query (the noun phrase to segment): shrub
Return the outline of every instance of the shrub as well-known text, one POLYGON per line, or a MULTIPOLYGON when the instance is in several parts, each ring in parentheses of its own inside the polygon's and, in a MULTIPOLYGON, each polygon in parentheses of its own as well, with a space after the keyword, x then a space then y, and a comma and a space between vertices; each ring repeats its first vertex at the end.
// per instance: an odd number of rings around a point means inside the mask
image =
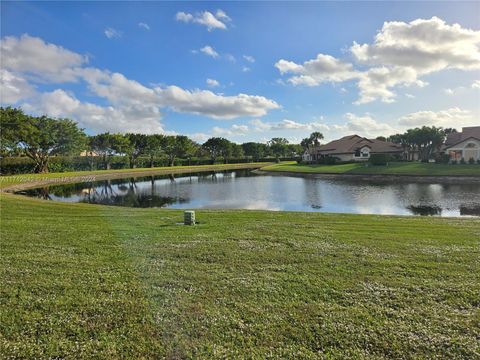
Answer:
POLYGON ((460 164, 464 164, 462 165, 466 164, 466 162, 464 158, 461 158, 460 163, 460 164))
POLYGON ((384 154, 378 153, 380 154, 371 154, 368 162, 375 166, 387 165, 387 164, 392 158, 388 154, 384 154))
POLYGON ((339 160, 338 158, 330 156, 326 156, 318 159, 317 162, 318 164, 333 165, 337 164, 339 160))
POLYGON ((444 164, 448 164, 450 161, 450 156, 447 154, 437 154, 435 157, 435 163, 444 164))
POLYGON ((477 164, 479 164, 480 166, 480 159, 477 159, 477 164))
POLYGON ((475 164, 475 161, 473 157, 470 157, 468 161, 469 164, 475 164))
POLYGON ((455 165, 459 162, 455 159, 453 159, 452 161, 451 159, 451 164, 454 165, 455 165))

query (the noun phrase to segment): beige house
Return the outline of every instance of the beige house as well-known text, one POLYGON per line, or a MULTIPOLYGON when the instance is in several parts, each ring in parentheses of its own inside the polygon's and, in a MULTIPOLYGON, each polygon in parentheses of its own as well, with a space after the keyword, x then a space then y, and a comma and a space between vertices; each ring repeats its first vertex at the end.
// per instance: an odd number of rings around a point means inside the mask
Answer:
POLYGON ((463 158, 466 162, 472 159, 477 162, 480 158, 480 126, 476 126, 474 127, 466 127, 462 128, 462 132, 454 133, 449 134, 443 147, 442 151, 450 156, 450 159, 459 161, 463 158))
POLYGON ((302 158, 304 162, 314 162, 323 157, 334 157, 340 159, 340 161, 365 161, 369 159, 371 154, 389 154, 394 156, 403 157, 404 153, 404 150, 401 145, 375 139, 369 139, 356 135, 350 135, 337 140, 332 141, 327 144, 312 148, 305 152, 302 158))

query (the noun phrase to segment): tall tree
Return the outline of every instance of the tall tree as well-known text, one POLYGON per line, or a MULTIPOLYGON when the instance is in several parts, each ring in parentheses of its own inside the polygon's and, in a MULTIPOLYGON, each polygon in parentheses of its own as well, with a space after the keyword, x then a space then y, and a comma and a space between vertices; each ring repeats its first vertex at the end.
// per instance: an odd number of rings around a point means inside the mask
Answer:
POLYGON ((223 157, 225 162, 226 162, 231 150, 231 143, 227 139, 219 137, 212 137, 205 142, 201 147, 206 150, 209 154, 213 165, 218 157, 223 157))
POLYGON ((261 143, 252 142, 248 142, 241 145, 244 152, 245 156, 250 157, 255 161, 259 161, 258 160, 266 155, 266 145, 261 143))
POLYGON ((272 138, 267 144, 275 157, 277 162, 279 162, 280 157, 285 155, 288 143, 288 140, 284 138, 272 138))
POLYGON ((320 141, 324 139, 324 135, 320 132, 316 131, 318 132, 312 132, 309 138, 313 146, 318 146, 320 145, 320 141))
POLYGON ((128 152, 131 146, 129 140, 124 136, 120 134, 112 134, 108 133, 102 133, 91 137, 89 143, 91 149, 96 153, 102 156, 103 161, 105 169, 111 169, 111 159, 113 155, 122 155, 128 152))
POLYGON ((145 149, 145 153, 149 156, 150 160, 150 167, 154 168, 154 158, 157 156, 161 156, 159 155, 164 154, 164 151, 163 146, 166 140, 165 136, 161 134, 155 134, 151 135, 147 135, 147 144, 145 149))
POLYGON ((140 156, 145 154, 147 150, 148 144, 148 136, 144 134, 134 133, 129 133, 125 135, 125 136, 128 141, 130 146, 128 146, 125 150, 128 156, 129 160, 129 164, 131 168, 135 168, 137 164, 137 160, 140 156))
POLYGON ((68 119, 55 119, 44 116, 39 117, 27 116, 19 109, 5 108, 1 108, 0 117, 1 118, 2 140, 6 140, 9 147, 13 147, 18 149, 35 162, 35 172, 40 173, 44 173, 48 172, 48 166, 51 156, 58 155, 70 155, 81 150, 85 143, 85 135, 82 129, 78 128, 77 123, 68 119))
POLYGON ((190 158, 195 152, 196 148, 196 144, 190 139, 186 136, 178 135, 176 136, 167 136, 165 139, 163 149, 168 158, 169 166, 174 166, 175 160, 177 158, 190 158))

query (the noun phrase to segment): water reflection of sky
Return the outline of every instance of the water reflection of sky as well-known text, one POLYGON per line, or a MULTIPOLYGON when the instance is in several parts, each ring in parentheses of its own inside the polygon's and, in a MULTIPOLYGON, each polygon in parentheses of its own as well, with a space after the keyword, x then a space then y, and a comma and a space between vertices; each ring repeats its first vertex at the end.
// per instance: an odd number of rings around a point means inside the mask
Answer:
POLYGON ((26 194, 59 201, 96 203, 123 206, 144 207, 196 208, 257 209, 268 210, 313 211, 371 214, 423 215, 457 216, 461 215, 480 216, 480 184, 436 184, 380 182, 339 179, 326 179, 277 176, 257 176, 245 171, 183 175, 105 181, 89 184, 59 185, 44 189, 28 190, 26 194))

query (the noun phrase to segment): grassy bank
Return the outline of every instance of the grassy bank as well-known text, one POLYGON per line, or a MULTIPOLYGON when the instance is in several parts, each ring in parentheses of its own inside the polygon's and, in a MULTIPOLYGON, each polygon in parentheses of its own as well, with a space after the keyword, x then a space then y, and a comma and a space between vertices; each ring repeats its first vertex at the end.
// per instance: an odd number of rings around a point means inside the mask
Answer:
POLYGON ((366 174, 389 175, 402 175, 425 176, 480 176, 480 165, 457 165, 411 162, 403 162, 391 163, 387 166, 374 166, 363 163, 354 163, 335 165, 319 165, 315 164, 309 165, 290 162, 290 163, 275 164, 262 168, 262 170, 270 171, 289 172, 303 173, 346 174, 366 174))
POLYGON ((222 164, 194 166, 182 166, 126 169, 66 172, 49 173, 39 174, 23 174, 7 176, 0 176, 0 189, 4 189, 24 184, 35 185, 41 185, 51 183, 61 183, 76 182, 88 180, 100 180, 110 178, 116 178, 157 175, 176 173, 201 172, 204 171, 218 171, 251 168, 259 168, 270 163, 240 163, 238 164, 222 164))
POLYGON ((1 193, 0 312, 0 354, 6 358, 229 358, 247 356, 254 358, 427 358, 440 357, 454 359, 479 357, 480 351, 478 337, 480 326, 480 219, 461 219, 248 211, 196 211, 201 224, 192 228, 175 224, 183 218, 180 210, 138 209, 49 202, 1 193))

